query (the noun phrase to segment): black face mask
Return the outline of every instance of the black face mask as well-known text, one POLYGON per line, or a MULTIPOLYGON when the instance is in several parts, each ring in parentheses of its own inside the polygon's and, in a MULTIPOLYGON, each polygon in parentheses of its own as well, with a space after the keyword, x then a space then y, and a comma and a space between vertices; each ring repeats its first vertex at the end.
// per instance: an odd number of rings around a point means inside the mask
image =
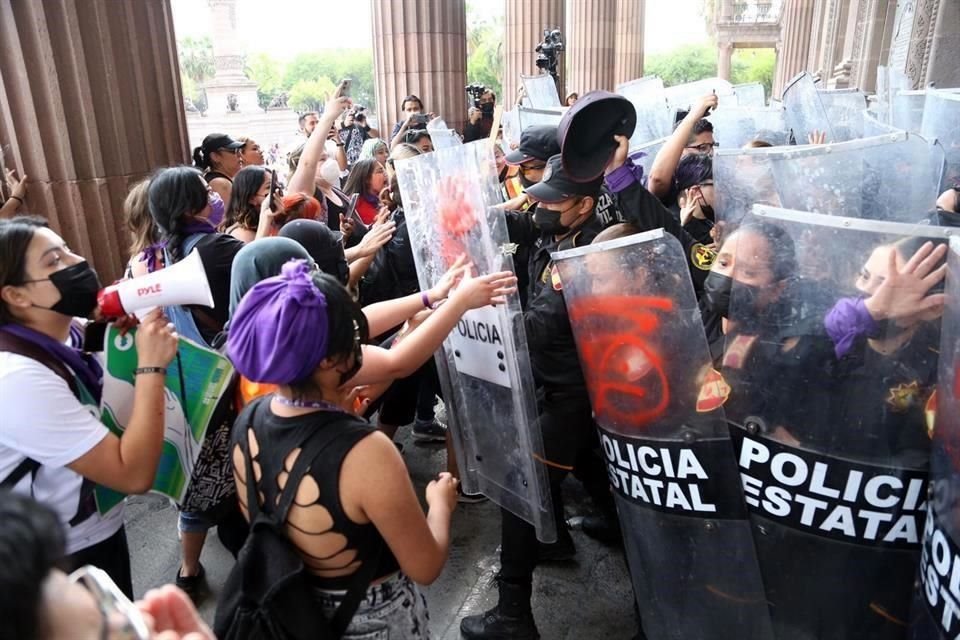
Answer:
POLYGON ((563 212, 553 210, 544 208, 543 205, 538 205, 535 210, 533 218, 536 225, 543 233, 553 235, 563 235, 570 232, 571 228, 561 224, 560 219, 563 212))
POLYGON ((703 300, 707 309, 723 317, 728 317, 730 306, 730 300, 733 281, 730 277, 711 270, 705 279, 703 286, 703 300))
POLYGON ((494 103, 480 103, 480 109, 484 117, 485 116, 492 116, 494 112, 494 103))
POLYGON ((66 316, 88 318, 98 306, 97 295, 101 287, 96 271, 85 261, 84 261, 51 274, 49 278, 27 281, 27 283, 44 281, 48 280, 56 287, 61 297, 59 301, 48 309, 66 316))
POLYGON ((715 212, 713 207, 705 202, 701 202, 700 207, 703 214, 705 218, 709 221, 713 222, 715 219, 715 212))

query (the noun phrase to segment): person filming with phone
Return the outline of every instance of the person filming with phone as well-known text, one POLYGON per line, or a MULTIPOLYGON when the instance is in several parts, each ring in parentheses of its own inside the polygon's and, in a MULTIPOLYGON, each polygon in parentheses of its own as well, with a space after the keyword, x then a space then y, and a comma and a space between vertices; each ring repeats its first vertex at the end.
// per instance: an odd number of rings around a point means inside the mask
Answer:
POLYGON ((395 124, 391 135, 390 144, 391 149, 405 141, 407 132, 412 130, 425 129, 428 121, 436 116, 432 113, 425 113, 421 99, 415 95, 410 95, 405 97, 401 104, 401 121, 395 124))

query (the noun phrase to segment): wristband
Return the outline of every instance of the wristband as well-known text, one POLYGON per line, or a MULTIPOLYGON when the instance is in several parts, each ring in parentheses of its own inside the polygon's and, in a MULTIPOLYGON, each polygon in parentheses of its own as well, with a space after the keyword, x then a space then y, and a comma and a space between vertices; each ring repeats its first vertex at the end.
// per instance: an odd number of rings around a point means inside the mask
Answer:
POLYGON ((139 367, 134 370, 134 375, 149 374, 159 374, 166 375, 167 371, 166 367, 139 367))
POLYGON ((421 292, 421 299, 423 304, 425 308, 433 310, 435 306, 431 304, 429 298, 428 294, 425 292, 421 292))

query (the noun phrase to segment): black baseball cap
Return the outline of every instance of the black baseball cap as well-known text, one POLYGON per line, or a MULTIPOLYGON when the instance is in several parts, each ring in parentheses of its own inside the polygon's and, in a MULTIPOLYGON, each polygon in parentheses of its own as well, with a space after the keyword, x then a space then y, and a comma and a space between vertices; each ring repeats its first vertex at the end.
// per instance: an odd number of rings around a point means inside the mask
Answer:
POLYGON ((546 161, 554 155, 560 153, 560 146, 557 140, 557 127, 546 125, 528 127, 522 132, 519 147, 505 156, 505 161, 510 165, 518 165, 530 160, 546 161))
POLYGON ((588 182, 579 182, 572 179, 564 167, 561 154, 556 154, 548 159, 541 182, 525 189, 525 193, 535 200, 549 204, 563 201, 573 197, 582 196, 596 197, 599 193, 603 182, 602 176, 588 182))
POLYGON ((632 103, 622 96, 605 91, 593 91, 581 97, 563 116, 558 128, 558 138, 567 171, 573 180, 589 182, 602 175, 618 146, 613 135, 623 135, 629 137, 633 134, 637 120, 636 110, 632 103))
POLYGON ((227 134, 214 133, 205 137, 202 144, 202 150, 207 154, 218 151, 224 148, 234 150, 244 147, 245 143, 234 140, 227 134))

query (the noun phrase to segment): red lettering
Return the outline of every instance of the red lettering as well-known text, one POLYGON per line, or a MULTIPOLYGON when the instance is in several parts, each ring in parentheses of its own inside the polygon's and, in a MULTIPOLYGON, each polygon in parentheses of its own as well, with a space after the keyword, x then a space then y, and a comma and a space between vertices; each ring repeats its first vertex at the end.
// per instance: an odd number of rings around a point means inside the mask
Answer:
POLYGON ((153 294, 158 294, 162 292, 161 286, 160 282, 151 286, 143 287, 137 289, 137 297, 153 294))
POLYGON ((669 403, 670 388, 662 357, 655 343, 647 338, 655 336, 661 325, 659 313, 672 311, 675 305, 671 299, 640 296, 597 296, 576 301, 569 309, 571 323, 578 327, 577 340, 584 372, 590 391, 595 414, 599 422, 623 428, 640 430, 664 413, 669 403))

